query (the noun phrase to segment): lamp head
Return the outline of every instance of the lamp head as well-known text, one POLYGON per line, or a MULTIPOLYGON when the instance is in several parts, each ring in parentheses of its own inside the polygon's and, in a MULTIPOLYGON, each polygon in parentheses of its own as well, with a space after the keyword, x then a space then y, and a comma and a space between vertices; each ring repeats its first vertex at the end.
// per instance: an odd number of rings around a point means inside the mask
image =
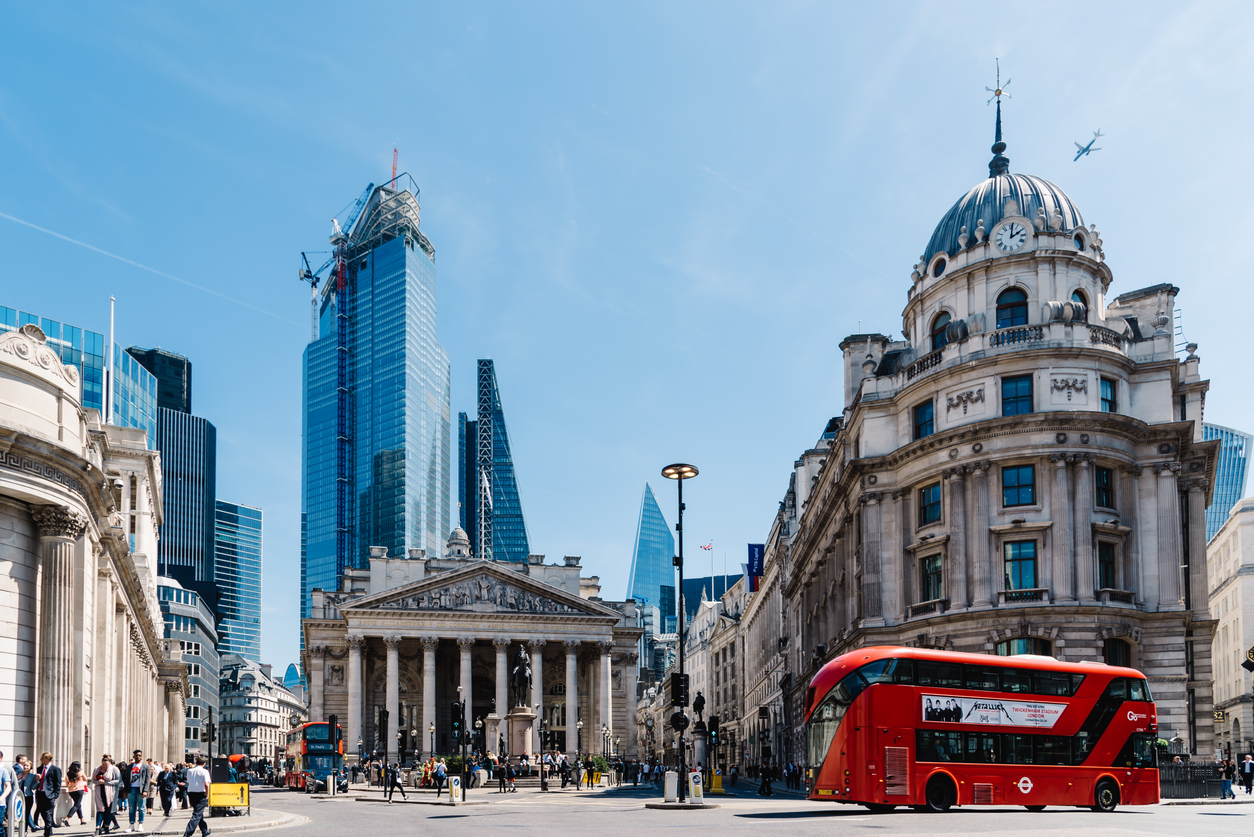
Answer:
POLYGON ((661 474, 668 479, 681 480, 692 478, 698 475, 698 469, 694 466, 682 463, 678 463, 669 465, 662 469, 661 474))

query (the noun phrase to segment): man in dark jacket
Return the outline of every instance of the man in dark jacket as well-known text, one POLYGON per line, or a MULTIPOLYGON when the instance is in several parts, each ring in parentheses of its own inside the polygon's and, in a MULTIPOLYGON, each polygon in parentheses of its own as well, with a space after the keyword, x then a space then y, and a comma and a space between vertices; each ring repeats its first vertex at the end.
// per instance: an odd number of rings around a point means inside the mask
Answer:
POLYGON ((56 827, 54 813, 55 803, 60 794, 62 781, 62 773, 60 768, 53 763, 52 753, 46 752, 41 755, 41 765, 35 790, 36 813, 36 823, 41 816, 44 821, 44 837, 52 837, 52 829, 56 827))
POLYGON ((588 789, 592 789, 593 787, 595 765, 591 756, 589 755, 585 758, 584 765, 584 772, 587 779, 587 785, 588 789))

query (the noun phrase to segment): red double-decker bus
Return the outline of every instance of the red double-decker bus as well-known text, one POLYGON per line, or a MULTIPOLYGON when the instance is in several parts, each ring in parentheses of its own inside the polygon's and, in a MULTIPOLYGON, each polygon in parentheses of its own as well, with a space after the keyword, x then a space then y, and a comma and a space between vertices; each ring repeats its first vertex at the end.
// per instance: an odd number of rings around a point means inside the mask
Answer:
POLYGON ((319 781, 325 781, 335 771, 341 770, 343 766, 343 744, 341 728, 337 725, 333 733, 327 721, 306 723, 293 728, 288 732, 285 765, 285 778, 287 788, 297 790, 313 790, 319 781))
POLYGON ((1048 657, 1025 655, 1006 657, 895 647, 872 647, 845 654, 827 663, 811 681, 806 702, 809 799, 861 804, 877 813, 905 805, 940 813, 956 805, 1021 805, 1035 812, 1049 805, 1082 806, 1109 812, 1119 805, 1155 804, 1159 801, 1158 771, 1155 765, 1156 712, 1145 676, 1134 669, 1087 663, 1064 663, 1048 657))

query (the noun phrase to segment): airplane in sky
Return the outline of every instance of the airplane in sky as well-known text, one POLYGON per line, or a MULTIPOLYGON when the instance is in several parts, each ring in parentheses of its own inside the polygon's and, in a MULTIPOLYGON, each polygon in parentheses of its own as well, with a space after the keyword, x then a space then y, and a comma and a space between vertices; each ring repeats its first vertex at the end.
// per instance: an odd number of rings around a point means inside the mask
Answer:
POLYGON ((1099 130, 1095 132, 1092 140, 1086 145, 1081 145, 1078 141, 1075 144, 1078 150, 1073 162, 1078 161, 1080 157, 1089 154, 1093 151, 1101 150, 1101 148, 1094 148, 1093 146, 1097 138, 1104 136, 1099 130))

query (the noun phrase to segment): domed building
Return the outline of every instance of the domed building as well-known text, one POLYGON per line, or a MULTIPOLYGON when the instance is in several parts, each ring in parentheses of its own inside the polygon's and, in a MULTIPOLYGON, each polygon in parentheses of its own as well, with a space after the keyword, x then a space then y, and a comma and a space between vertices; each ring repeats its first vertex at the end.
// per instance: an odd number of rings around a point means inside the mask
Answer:
POLYGON ((792 678, 790 716, 800 725, 806 687, 824 661, 861 646, 892 644, 1004 655, 1029 654, 1129 665, 1146 672, 1158 707, 1159 734, 1199 754, 1213 749, 1211 663, 1204 514, 1215 477, 1218 443, 1203 441, 1204 381, 1195 345, 1180 359, 1169 329, 1179 288, 1165 283, 1110 296, 1114 277, 1097 230, 1061 188, 1037 176, 1010 173, 999 113, 989 177, 960 198, 942 217, 910 275, 900 341, 874 332, 844 339, 844 410, 819 445, 827 448, 816 476, 796 480, 796 525, 776 525, 769 550, 778 555, 792 678))

